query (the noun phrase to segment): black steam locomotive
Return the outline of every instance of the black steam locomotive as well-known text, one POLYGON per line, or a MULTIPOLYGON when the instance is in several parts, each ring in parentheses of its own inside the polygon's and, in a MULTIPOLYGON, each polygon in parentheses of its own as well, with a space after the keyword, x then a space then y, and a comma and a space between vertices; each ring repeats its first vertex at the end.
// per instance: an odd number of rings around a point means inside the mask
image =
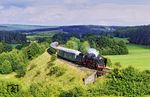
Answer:
POLYGON ((86 54, 81 53, 80 51, 66 48, 58 46, 58 42, 54 42, 50 44, 50 46, 49 50, 51 53, 55 53, 60 57, 67 60, 78 64, 89 68, 97 70, 101 70, 101 71, 105 68, 107 63, 107 59, 99 55, 98 54, 96 50, 92 48, 88 50, 88 53, 86 54))

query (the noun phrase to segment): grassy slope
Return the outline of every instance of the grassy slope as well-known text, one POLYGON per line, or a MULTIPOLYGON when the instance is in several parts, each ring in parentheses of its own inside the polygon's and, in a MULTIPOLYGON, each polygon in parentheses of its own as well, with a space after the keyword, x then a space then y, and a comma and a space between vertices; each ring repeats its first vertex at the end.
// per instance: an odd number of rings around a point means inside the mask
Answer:
POLYGON ((138 69, 143 70, 149 69, 150 71, 150 48, 147 48, 143 46, 136 45, 130 44, 129 46, 128 44, 129 54, 127 55, 113 55, 105 56, 111 59, 113 63, 118 62, 120 62, 124 68, 125 67, 126 67, 130 65, 138 69))
MULTIPOLYGON (((62 76, 58 77, 54 76, 56 75, 46 75, 49 73, 48 62, 50 61, 50 57, 52 57, 46 52, 44 53, 38 57, 32 60, 29 65, 28 68, 26 75, 22 78, 16 78, 15 75, 17 74, 13 73, 5 75, 1 75, 0 73, 0 79, 9 80, 17 80, 21 81, 22 84, 28 89, 29 89, 30 85, 34 83, 37 83, 42 85, 42 91, 47 90, 47 87, 54 88, 55 91, 52 91, 54 95, 51 97, 57 97, 59 94, 61 90, 66 90, 64 91, 74 88, 76 86, 84 86, 82 80, 82 78, 84 78, 86 74, 86 73, 75 67, 71 65, 70 65, 64 61, 58 60, 56 60, 55 65, 56 65, 65 69, 65 72, 62 76), (36 67, 30 70, 29 70, 33 64, 34 65, 36 66, 36 67), (37 76, 37 72, 41 72, 38 74, 37 76)), ((51 95, 50 93, 49 95, 51 95)))
MULTIPOLYGON (((51 57, 47 52, 43 53, 43 54, 36 58, 31 61, 28 67, 28 70, 25 76, 26 77, 21 78, 17 78, 15 77, 15 73, 13 73, 6 75, 0 75, 0 79, 15 80, 20 80, 22 84, 24 84, 26 86, 26 90, 27 92, 31 84, 36 83, 41 83, 39 84, 43 86, 42 91, 48 90, 46 89, 49 87, 51 88, 55 91, 52 91, 54 95, 51 97, 57 97, 59 94, 61 89, 62 90, 68 90, 73 88, 77 86, 87 87, 83 85, 82 79, 86 74, 86 73, 64 61, 60 60, 58 60, 55 62, 57 65, 57 66, 65 68, 66 70, 65 74, 59 77, 54 76, 50 76, 46 74, 49 72, 49 69, 47 68, 48 64, 46 64, 50 61, 50 57, 51 57), (34 65, 37 66, 31 70, 29 70, 33 64, 34 65), (35 75, 40 71, 40 74, 36 76, 35 75)), ((92 84, 89 86, 93 87, 93 86, 102 84, 105 80, 105 77, 99 77, 95 85, 92 84)), ((117 97, 115 96, 102 96, 105 97, 117 97)), ((30 92, 29 95, 31 95, 30 92)), ((147 95, 146 97, 148 97, 147 95)))

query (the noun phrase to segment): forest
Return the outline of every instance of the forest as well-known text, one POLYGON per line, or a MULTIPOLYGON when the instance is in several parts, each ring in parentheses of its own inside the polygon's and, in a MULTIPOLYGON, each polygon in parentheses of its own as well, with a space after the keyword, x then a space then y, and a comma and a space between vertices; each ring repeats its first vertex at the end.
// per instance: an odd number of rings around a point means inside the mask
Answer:
MULTIPOLYGON (((88 30, 81 34, 82 33, 70 32, 75 31, 76 27, 70 27, 64 30, 69 32, 65 32, 57 30, 53 31, 40 32, 29 35, 28 36, 23 33, 13 32, 0 32, 0 68, 0 96, 3 97, 65 97, 116 97, 120 96, 129 97, 139 97, 143 96, 145 97, 149 97, 150 93, 150 72, 146 66, 144 69, 135 69, 139 65, 134 65, 130 62, 129 64, 121 64, 119 58, 121 57, 125 57, 124 61, 128 61, 130 57, 127 57, 131 55, 131 57, 135 58, 134 62, 139 61, 138 57, 141 59, 142 56, 134 54, 140 49, 135 49, 133 45, 136 44, 149 45, 149 30, 147 26, 137 27, 120 27, 115 30, 109 32, 100 32, 99 34, 97 30, 96 31, 97 34, 87 33, 89 28, 83 28, 88 30), (49 44, 54 41, 57 41, 63 46, 81 51, 82 53, 86 53, 88 48, 96 48, 100 54, 108 58, 110 62, 109 66, 112 68, 108 74, 98 78, 95 83, 87 85, 83 84, 82 80, 85 73, 79 69, 72 66, 66 62, 59 60, 56 55, 48 54, 47 49, 49 48, 49 44), (7 85, 14 84, 19 85, 19 91, 16 93, 8 92, 7 85), (133 47, 133 52, 130 51, 129 45, 133 47), (112 59, 118 60, 112 63, 112 59), (74 30, 70 29, 74 28, 74 30), (132 66, 128 66, 131 64, 132 66)), ((149 49, 148 47, 141 50, 140 54, 145 54, 143 58, 147 57, 149 53, 149 49)), ((140 64, 141 67, 147 65, 140 64)), ((147 61, 145 59, 145 64, 147 61)))
POLYGON ((127 27, 121 28, 114 32, 114 36, 119 37, 121 37, 128 38, 130 42, 131 43, 145 45, 150 45, 150 26, 138 26, 136 27, 127 27))
POLYGON ((6 43, 12 44, 16 44, 19 43, 17 44, 22 43, 20 44, 25 43, 27 42, 26 35, 21 33, 13 32, 0 31, 0 41, 2 41, 6 43))

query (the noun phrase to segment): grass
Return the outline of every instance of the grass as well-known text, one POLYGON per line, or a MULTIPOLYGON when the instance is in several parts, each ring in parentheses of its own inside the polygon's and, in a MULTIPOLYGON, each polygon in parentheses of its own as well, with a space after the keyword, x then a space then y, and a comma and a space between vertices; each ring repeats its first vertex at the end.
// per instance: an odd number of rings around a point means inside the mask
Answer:
POLYGON ((28 40, 32 40, 33 41, 37 39, 35 38, 44 38, 51 37, 56 34, 60 32, 61 31, 53 30, 55 31, 50 31, 40 32, 33 35, 28 35, 27 38, 28 40))
MULTIPOLYGON (((82 86, 86 88, 89 86, 83 86, 82 78, 85 77, 86 73, 87 72, 82 71, 79 69, 71 65, 67 62, 57 59, 55 62, 55 64, 59 67, 65 68, 66 72, 61 76, 59 77, 47 75, 49 72, 48 63, 52 57, 46 52, 44 53, 36 58, 30 61, 30 63, 28 66, 26 75, 22 78, 17 78, 15 77, 15 73, 8 74, 6 75, 1 75, 0 73, 0 79, 13 80, 19 80, 24 85, 26 89, 30 89, 28 88, 34 83, 41 83, 39 84, 43 87, 41 88, 43 91, 45 90, 49 87, 48 86, 55 90, 53 91, 52 91, 54 95, 52 96, 57 97, 59 94, 61 89, 66 91, 73 88, 77 86, 82 86)), ((130 51, 129 55, 117 56, 106 56, 111 58, 113 62, 119 62, 117 61, 123 62, 127 62, 123 59, 130 56, 130 58, 134 56, 134 57, 137 56, 137 59, 141 54, 143 59, 147 60, 150 59, 150 53, 150 49, 145 48, 142 46, 132 45, 128 45, 129 51, 130 51), (145 54, 149 55, 149 57, 145 59, 143 57, 147 55, 145 54), (139 56, 136 55, 140 54, 139 56), (121 59, 118 59, 119 58, 121 59)), ((104 84, 102 83, 106 80, 105 77, 101 77, 99 78, 98 78, 96 83, 99 83, 96 85, 104 84)), ((102 96, 105 97, 118 97, 116 96, 102 96)), ((134 60, 129 60, 128 63, 132 62, 134 60)), ((135 61, 139 61, 141 60, 137 60, 135 61)), ((141 62, 143 62, 142 59, 141 62)), ((150 68, 150 65, 148 65, 149 66, 150 68)), ((93 85, 92 83, 91 86, 93 85)), ((147 97, 149 96, 144 96, 147 97)), ((133 57, 132 59, 134 59, 133 57)))
POLYGON ((150 70, 150 48, 149 48, 145 46, 130 44, 127 45, 129 52, 129 54, 127 55, 109 55, 104 57, 110 58, 113 64, 117 62, 120 62, 123 68, 131 65, 132 66, 140 70, 150 70))

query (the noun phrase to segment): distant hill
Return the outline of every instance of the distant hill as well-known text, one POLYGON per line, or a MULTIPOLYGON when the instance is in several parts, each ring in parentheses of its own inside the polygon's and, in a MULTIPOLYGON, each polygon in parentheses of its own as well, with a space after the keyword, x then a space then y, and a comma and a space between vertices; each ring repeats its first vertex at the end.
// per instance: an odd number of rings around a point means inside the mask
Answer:
POLYGON ((51 28, 51 26, 47 26, 33 25, 27 25, 13 24, 0 24, 0 31, 8 31, 17 32, 24 31, 22 32, 27 31, 39 29, 51 28))
POLYGON ((26 25, 12 24, 8 24, 2 25, 1 23, 0 27, 0 31, 4 31, 15 32, 30 33, 42 32, 49 31, 57 30, 65 32, 69 32, 84 33, 92 33, 107 32, 111 32, 115 31, 118 27, 112 26, 106 26, 90 25, 80 25, 64 26, 46 26, 30 25, 26 25))

